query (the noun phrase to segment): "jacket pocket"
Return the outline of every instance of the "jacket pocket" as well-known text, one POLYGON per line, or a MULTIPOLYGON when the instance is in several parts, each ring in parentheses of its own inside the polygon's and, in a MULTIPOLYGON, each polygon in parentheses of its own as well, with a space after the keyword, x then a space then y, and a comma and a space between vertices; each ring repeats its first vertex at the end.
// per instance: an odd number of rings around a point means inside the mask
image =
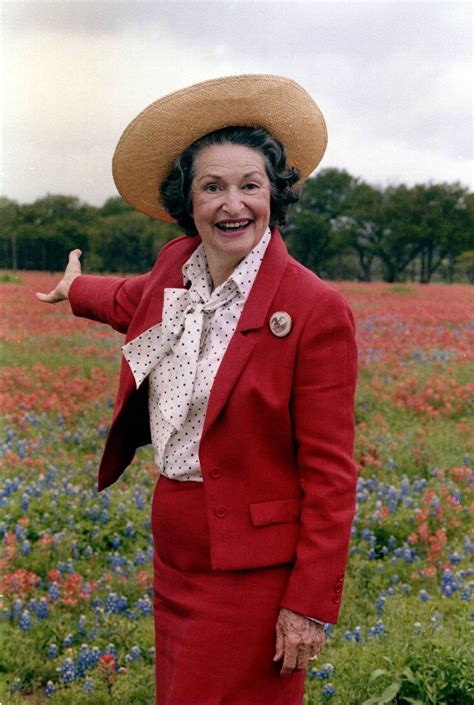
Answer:
POLYGON ((294 522, 298 522, 300 515, 302 502, 301 498, 296 498, 292 499, 286 499, 255 503, 250 504, 250 510, 253 526, 259 526, 276 523, 294 522))

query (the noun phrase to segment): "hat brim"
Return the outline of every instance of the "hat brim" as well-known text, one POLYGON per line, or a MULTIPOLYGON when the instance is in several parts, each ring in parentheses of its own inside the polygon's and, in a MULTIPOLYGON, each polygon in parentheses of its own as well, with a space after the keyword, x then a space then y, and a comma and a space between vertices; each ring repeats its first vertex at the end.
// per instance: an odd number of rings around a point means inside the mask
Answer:
POLYGON ((259 74, 223 77, 199 83, 164 96, 145 108, 126 128, 118 143, 113 157, 112 168, 115 184, 122 197, 135 208, 148 215, 167 222, 175 222, 162 205, 159 188, 168 175, 175 161, 186 148, 203 135, 228 126, 262 127, 282 142, 287 151, 287 164, 300 170, 302 181, 312 173, 323 157, 327 143, 327 130, 323 115, 311 96, 296 82, 285 77, 259 74))

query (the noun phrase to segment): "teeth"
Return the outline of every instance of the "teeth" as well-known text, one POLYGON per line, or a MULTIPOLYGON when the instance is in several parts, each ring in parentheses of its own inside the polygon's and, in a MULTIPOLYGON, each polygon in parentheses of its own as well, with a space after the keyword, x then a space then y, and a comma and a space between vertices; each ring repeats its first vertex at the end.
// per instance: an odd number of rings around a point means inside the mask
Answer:
POLYGON ((232 229, 236 229, 240 228, 245 225, 246 225, 251 221, 245 220, 247 221, 241 221, 237 223, 233 222, 224 222, 217 224, 221 227, 229 228, 232 229))

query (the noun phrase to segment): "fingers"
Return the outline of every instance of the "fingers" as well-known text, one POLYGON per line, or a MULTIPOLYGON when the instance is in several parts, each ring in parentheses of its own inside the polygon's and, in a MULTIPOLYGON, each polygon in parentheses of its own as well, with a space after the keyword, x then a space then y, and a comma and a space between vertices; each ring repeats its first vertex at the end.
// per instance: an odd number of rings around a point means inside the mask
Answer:
POLYGON ((286 638, 283 659, 283 664, 279 675, 283 676, 288 675, 294 672, 297 666, 298 650, 298 644, 292 643, 286 638))
POLYGON ((39 300, 46 303, 56 303, 65 299, 57 293, 57 289, 53 289, 50 293, 46 294, 41 292, 36 292, 35 296, 39 300))
POLYGON ((283 656, 283 662, 280 674, 282 676, 289 675, 294 672, 308 668, 309 662, 314 656, 318 657, 323 649, 325 638, 324 631, 318 629, 314 638, 311 642, 305 642, 286 635, 281 631, 277 630, 277 643, 274 661, 278 660, 283 656))
POLYGON ((312 654, 309 644, 304 646, 300 646, 297 653, 296 667, 295 665, 296 670, 305 670, 308 666, 309 659, 312 654))
POLYGON ((284 649, 284 640, 282 632, 277 625, 276 634, 276 641, 275 654, 272 661, 277 661, 283 657, 284 649))

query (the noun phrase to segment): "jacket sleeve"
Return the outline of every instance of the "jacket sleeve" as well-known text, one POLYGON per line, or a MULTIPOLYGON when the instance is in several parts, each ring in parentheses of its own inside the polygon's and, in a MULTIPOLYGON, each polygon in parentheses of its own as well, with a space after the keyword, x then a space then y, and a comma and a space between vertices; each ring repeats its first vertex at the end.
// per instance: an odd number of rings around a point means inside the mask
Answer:
POLYGON ((135 277, 129 278, 88 275, 81 275, 75 278, 69 290, 69 301, 74 315, 91 319, 95 321, 106 323, 119 332, 126 333, 131 320, 140 300, 149 275, 149 273, 135 277))
POLYGON ((296 552, 296 559, 281 605, 296 612, 327 622, 337 622, 340 605, 352 523, 354 514, 357 478, 353 454, 354 426, 354 398, 357 370, 357 355, 353 316, 346 302, 339 293, 331 290, 315 305, 304 329, 300 342, 293 386, 292 409, 299 475, 303 496, 300 531, 296 552))

